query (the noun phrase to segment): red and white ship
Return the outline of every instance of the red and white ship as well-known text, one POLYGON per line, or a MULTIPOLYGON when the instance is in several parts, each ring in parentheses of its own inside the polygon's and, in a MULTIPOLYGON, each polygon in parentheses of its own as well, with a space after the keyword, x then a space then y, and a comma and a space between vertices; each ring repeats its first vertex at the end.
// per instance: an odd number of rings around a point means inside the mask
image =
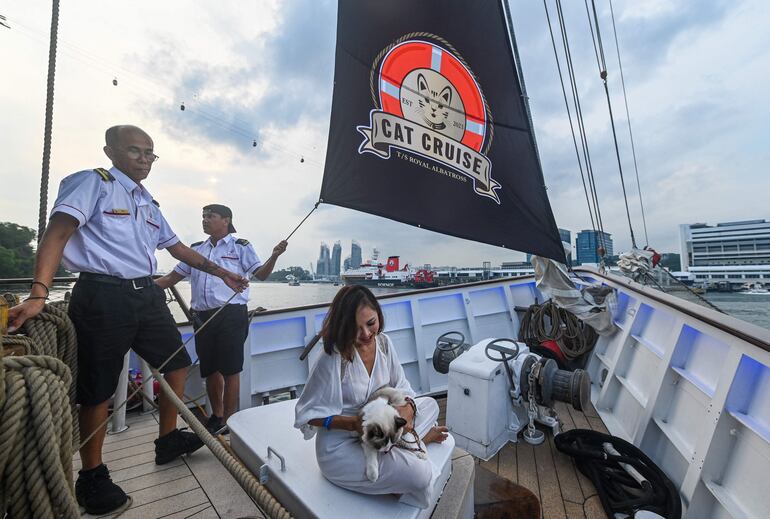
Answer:
POLYGON ((377 261, 378 253, 376 248, 372 258, 358 267, 349 269, 343 272, 341 276, 345 284, 357 284, 387 288, 395 287, 424 288, 436 286, 435 272, 425 268, 418 269, 410 268, 408 264, 401 269, 399 263, 399 256, 389 256, 387 262, 383 264, 377 261))

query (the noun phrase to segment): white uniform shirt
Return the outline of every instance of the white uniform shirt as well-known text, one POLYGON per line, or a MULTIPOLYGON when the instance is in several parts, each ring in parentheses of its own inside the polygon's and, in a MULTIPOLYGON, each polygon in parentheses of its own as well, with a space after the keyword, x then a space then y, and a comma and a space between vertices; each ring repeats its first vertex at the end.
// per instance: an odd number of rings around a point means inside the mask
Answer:
MULTIPOLYGON (((236 239, 232 234, 228 234, 213 245, 210 239, 190 246, 207 259, 225 269, 248 278, 263 264, 249 241, 236 239)), ((192 290, 191 305, 192 309, 198 311, 209 310, 221 307, 230 300, 228 304, 247 304, 249 299, 248 289, 229 300, 233 295, 233 290, 225 284, 222 279, 189 266, 181 261, 173 270, 182 276, 190 277, 192 290)))
POLYGON ((103 180, 102 176, 93 170, 80 171, 63 179, 51 214, 64 213, 78 219, 78 228, 65 246, 63 256, 64 267, 73 272, 87 272, 110 275, 125 279, 130 279, 154 275, 157 265, 155 250, 166 248, 180 242, 148 191, 113 166, 109 171, 114 180, 103 180))

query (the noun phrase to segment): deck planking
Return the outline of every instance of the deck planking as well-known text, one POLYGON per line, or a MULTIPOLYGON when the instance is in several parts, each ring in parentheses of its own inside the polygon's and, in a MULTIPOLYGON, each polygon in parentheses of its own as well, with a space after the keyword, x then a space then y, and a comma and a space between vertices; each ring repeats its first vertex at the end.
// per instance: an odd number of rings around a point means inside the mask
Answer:
MULTIPOLYGON (((191 456, 185 456, 161 467, 154 463, 154 441, 157 437, 158 418, 153 414, 127 417, 129 429, 119 434, 108 434, 105 440, 104 457, 112 477, 133 499, 132 507, 120 514, 120 519, 141 518, 224 518, 233 517, 264 518, 263 514, 213 455, 205 446, 191 456)), ((551 430, 545 430, 547 441, 535 447, 524 442, 507 444, 488 461, 476 460, 479 465, 508 480, 532 491, 540 499, 542 519, 606 519, 605 514, 592 483, 576 469, 572 458, 556 450, 551 430)), ((577 411, 561 402, 555 406, 563 423, 563 429, 587 428, 607 433, 607 429, 592 406, 584 412, 577 411)), ((439 423, 445 423, 446 409, 446 398, 439 398, 439 423)), ((75 478, 80 467, 79 454, 73 457, 73 470, 75 478)), ((84 514, 84 518, 96 517, 84 514)))
MULTIPOLYGON (((516 443, 508 443, 494 456, 487 461, 477 460, 479 465, 512 482, 521 485, 534 493, 541 502, 541 518, 546 519, 607 519, 593 484, 576 467, 572 458, 557 450, 550 429, 543 429, 546 435, 546 440, 542 445, 532 446, 523 441, 516 443)), ((606 428, 592 405, 583 412, 577 411, 563 403, 557 402, 555 407, 563 424, 564 431, 576 428, 585 428, 607 433, 606 428)), ((446 398, 438 399, 440 412, 439 423, 444 424, 446 415, 446 398)))
MULTIPOLYGON (((215 518, 264 518, 263 514, 211 452, 205 446, 191 455, 181 457, 165 465, 156 465, 154 461, 154 441, 157 437, 158 422, 155 414, 126 417, 129 429, 120 433, 107 435, 103 450, 103 457, 113 479, 133 500, 131 507, 119 514, 119 519, 178 518, 202 519, 215 518)), ((81 458, 77 453, 73 458, 73 471, 76 480, 81 458)), ((97 518, 86 513, 83 518, 97 518)), ((104 518, 115 517, 114 513, 108 514, 104 518)), ((180 419, 180 427, 186 426, 180 419)))

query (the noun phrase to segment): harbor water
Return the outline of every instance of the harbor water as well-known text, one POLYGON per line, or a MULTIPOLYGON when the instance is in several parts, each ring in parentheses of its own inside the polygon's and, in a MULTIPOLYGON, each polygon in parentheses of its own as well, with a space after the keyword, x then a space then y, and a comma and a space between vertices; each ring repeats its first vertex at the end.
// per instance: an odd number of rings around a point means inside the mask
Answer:
MULTIPOLYGON (((269 311, 317 304, 329 303, 342 286, 329 283, 304 283, 298 286, 290 286, 286 283, 272 282, 252 282, 250 286, 250 296, 249 309, 262 307, 269 311)), ((770 330, 770 294, 753 295, 736 292, 729 293, 709 292, 703 296, 724 312, 737 318, 770 330)), ((177 286, 182 297, 189 303, 191 290, 189 282, 182 281, 177 286)), ((704 305, 696 296, 686 291, 676 291, 669 294, 704 305)), ((403 292, 405 289, 371 287, 373 292, 377 295, 403 292)), ((61 299, 66 291, 72 288, 62 288, 51 290, 52 300, 61 299)), ((184 321, 184 315, 176 304, 170 304, 172 312, 178 321, 184 321)), ((25 292, 18 294, 22 297, 26 296, 25 292)))

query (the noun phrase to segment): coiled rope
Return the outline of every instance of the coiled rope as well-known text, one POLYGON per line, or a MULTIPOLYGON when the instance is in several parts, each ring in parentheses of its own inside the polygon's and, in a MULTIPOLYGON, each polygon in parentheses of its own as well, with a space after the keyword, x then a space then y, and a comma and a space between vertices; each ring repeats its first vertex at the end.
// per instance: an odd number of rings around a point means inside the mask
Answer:
POLYGON ((534 346, 539 347, 542 342, 550 340, 555 342, 566 359, 570 362, 575 361, 593 349, 598 339, 598 335, 594 329, 580 320, 572 313, 559 307, 550 300, 541 305, 535 304, 528 307, 520 322, 519 340, 527 343, 530 348, 534 346))
POLYGON ((79 509, 73 494, 72 471, 73 424, 69 396, 72 380, 69 368, 60 360, 49 356, 29 355, 2 358, 0 364, 0 470, 0 515, 16 518, 28 517, 45 518, 79 516, 79 509))

